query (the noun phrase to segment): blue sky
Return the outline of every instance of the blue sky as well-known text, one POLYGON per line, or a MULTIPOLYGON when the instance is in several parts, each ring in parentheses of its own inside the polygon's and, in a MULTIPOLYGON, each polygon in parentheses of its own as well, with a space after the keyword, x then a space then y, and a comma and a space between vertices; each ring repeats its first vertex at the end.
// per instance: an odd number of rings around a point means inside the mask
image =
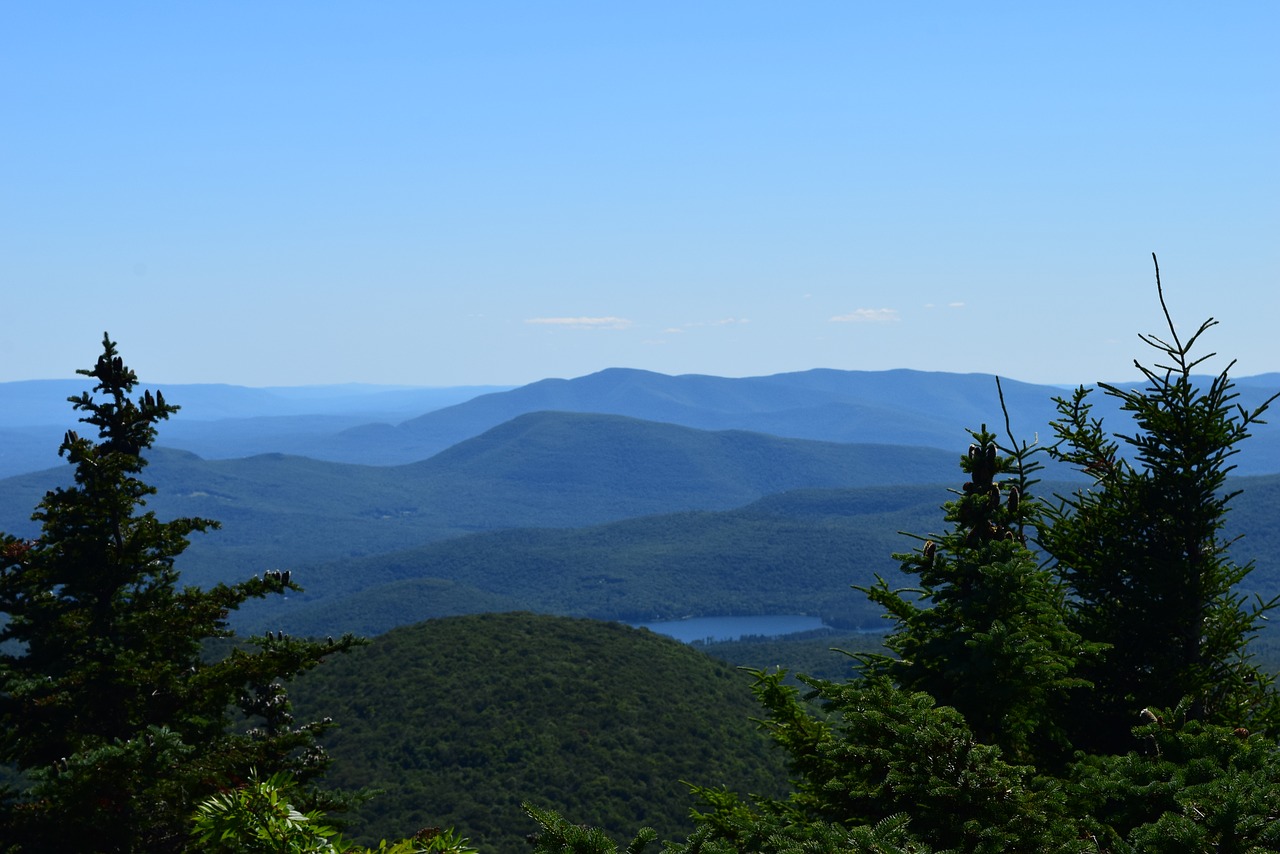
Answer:
POLYGON ((1280 3, 1251 3, 471 2, 7 3, 0 12, 0 381, 68 376, 93 360, 104 328, 149 381, 285 385, 359 381, 415 385, 512 384, 621 366, 678 374, 757 375, 814 368, 982 371, 1030 381, 1071 383, 1132 376, 1140 332, 1162 331, 1149 253, 1158 252, 1172 314, 1188 330, 1212 314, 1223 323, 1206 343, 1239 361, 1237 375, 1280 370, 1275 330, 1280 263, 1280 3))

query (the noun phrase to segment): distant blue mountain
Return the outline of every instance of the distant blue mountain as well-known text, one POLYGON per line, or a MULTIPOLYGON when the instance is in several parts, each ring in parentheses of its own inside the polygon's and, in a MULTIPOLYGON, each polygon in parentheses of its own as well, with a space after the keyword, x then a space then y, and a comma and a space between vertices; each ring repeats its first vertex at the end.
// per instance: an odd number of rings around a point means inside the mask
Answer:
MULTIPOLYGON (((322 459, 391 463, 424 458, 525 413, 548 410, 613 414, 707 430, 744 430, 783 437, 847 443, 867 443, 952 448, 965 443, 964 429, 977 429, 983 424, 1004 437, 1004 417, 994 375, 895 370, 870 372, 821 369, 763 377, 727 378, 697 375, 670 376, 645 371, 615 368, 574 379, 547 379, 504 392, 488 394, 401 423, 360 426, 322 440, 305 452, 322 459)), ((1053 398, 1071 394, 1062 388, 1003 379, 1001 384, 1016 439, 1045 445, 1053 440, 1049 425, 1056 415, 1053 398)), ((1280 473, 1280 427, 1262 424, 1237 459, 1242 474, 1280 473)), ((1264 381, 1240 382, 1240 403, 1253 406, 1280 389, 1280 375, 1273 386, 1264 381)), ((1094 393, 1095 412, 1120 430, 1128 427, 1111 398, 1094 393)))
MULTIPOLYGON (((360 413, 285 414, 300 398, 264 397, 278 407, 270 417, 187 419, 188 413, 243 412, 248 400, 229 387, 165 388, 166 397, 193 406, 163 426, 144 478, 159 489, 147 505, 162 517, 199 516, 220 520, 220 532, 196 538, 181 560, 184 579, 197 585, 240 579, 273 567, 293 567, 308 589, 304 603, 322 618, 336 597, 360 595, 363 609, 421 616, 509 606, 601 615, 691 613, 696 599, 712 613, 748 613, 764 572, 796 611, 840 614, 849 625, 863 619, 846 585, 889 566, 900 530, 927 532, 942 522, 937 510, 959 478, 958 462, 969 440, 963 428, 982 425, 1004 432, 994 377, 908 371, 872 372, 814 371, 740 380, 612 370, 573 380, 551 380, 478 397, 391 425, 350 427, 360 413), (194 438, 226 454, 257 445, 292 450, 210 460, 173 447, 194 438), (362 465, 296 455, 307 446, 335 454, 414 460, 397 465, 362 465), (526 593, 516 596, 515 572, 526 593)), ((0 480, 0 531, 35 536, 30 513, 47 489, 70 482, 71 467, 51 454, 63 429, 74 424, 70 411, 59 426, 0 428, 1 454, 38 444, 40 430, 56 431, 44 469, 0 480)), ((1253 478, 1230 523, 1260 557, 1255 581, 1268 596, 1280 587, 1270 532, 1280 477, 1253 478)), ((1003 392, 1018 439, 1047 445, 1054 388, 1006 381, 1003 392)), ((1280 471, 1279 431, 1264 424, 1238 457, 1242 471, 1280 471)), ((1273 392, 1266 381, 1239 383, 1240 402, 1251 407, 1273 392)), ((1095 396, 1112 430, 1131 429, 1106 396, 1095 396)), ((243 614, 284 626, 283 613, 250 605, 243 614)), ((337 405, 322 396, 314 408, 337 405)))
MULTIPOLYGON (((372 420, 400 420, 464 401, 484 393, 508 390, 510 386, 413 387, 348 384, 288 387, 250 387, 222 384, 158 384, 142 382, 140 388, 162 389, 168 400, 182 407, 180 420, 184 422, 300 416, 357 416, 365 422, 372 420)), ((65 425, 74 420, 67 398, 81 394, 90 387, 91 381, 84 379, 38 380, 0 383, 0 428, 65 425)))
MULTIPOLYGON (((143 477, 159 491, 147 505, 163 517, 194 516, 218 519, 224 527, 216 535, 197 537, 182 561, 188 579, 206 584, 256 573, 268 566, 360 557, 475 532, 517 527, 570 528, 659 513, 730 509, 788 489, 939 483, 952 477, 960 452, 892 445, 860 445, 780 438, 741 431, 706 431, 618 416, 545 412, 525 414, 417 464, 381 467, 334 463, 278 454, 228 460, 204 460, 188 452, 154 449, 143 477)), ((72 468, 64 462, 60 467, 0 480, 0 530, 32 537, 38 530, 29 515, 46 490, 69 482, 72 468)))
MULTIPOLYGON (((699 375, 672 376, 633 369, 614 368, 574 379, 548 379, 516 388, 471 387, 426 389, 355 386, 263 388, 211 385, 163 386, 166 398, 184 408, 161 432, 160 445, 192 451, 208 459, 227 459, 263 453, 283 453, 328 461, 393 466, 423 460, 520 416, 545 411, 610 414, 707 430, 738 430, 819 441, 953 448, 965 442, 964 430, 985 425, 1003 436, 1004 423, 994 375, 903 370, 873 371, 814 370, 761 377, 729 378, 699 375)), ((55 450, 64 430, 75 422, 65 398, 84 389, 82 380, 0 383, 0 477, 55 465, 55 450)), ((1013 430, 1020 441, 1049 443, 1054 397, 1070 394, 1061 387, 1006 380, 1002 384, 1013 430)), ((1259 425, 1236 459, 1241 474, 1280 473, 1280 424, 1259 425)), ((1236 379, 1241 404, 1253 407, 1280 389, 1280 373, 1236 379)), ((1115 430, 1129 427, 1109 397, 1094 394, 1096 410, 1115 430)))
MULTIPOLYGON (((189 450, 213 460, 276 452, 304 454, 308 446, 353 427, 379 422, 398 422, 487 393, 509 390, 507 386, 405 387, 355 384, 262 388, 215 384, 142 384, 142 388, 160 388, 168 400, 182 409, 160 432, 163 445, 189 450)), ((85 379, 0 382, 0 478, 57 465, 57 448, 66 430, 75 426, 77 417, 67 400, 91 387, 85 379)))
MULTIPOLYGON (((976 428, 983 422, 993 424, 1001 417, 995 380, 991 375, 934 373, 905 370, 870 372, 820 369, 762 377, 734 379, 697 375, 671 376, 629 369, 611 369, 573 380, 548 379, 499 394, 489 394, 403 423, 399 431, 452 444, 453 436, 500 423, 525 411, 553 410, 615 414, 710 430, 741 429, 788 437, 844 442, 867 442, 946 447, 954 444, 966 426, 976 428)), ((1006 397, 1014 411, 1052 411, 1045 388, 1009 380, 1004 383, 1006 397)))

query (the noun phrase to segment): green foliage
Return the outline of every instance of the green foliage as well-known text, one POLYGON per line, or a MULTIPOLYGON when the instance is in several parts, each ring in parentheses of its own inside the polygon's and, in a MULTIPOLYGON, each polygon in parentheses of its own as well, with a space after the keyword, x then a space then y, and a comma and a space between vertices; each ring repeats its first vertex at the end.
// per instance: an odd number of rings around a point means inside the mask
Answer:
MULTIPOLYGON (((523 808, 538 826, 539 830, 529 838, 535 854, 616 854, 617 846, 609 836, 595 827, 571 824, 553 811, 539 809, 527 802, 523 808)), ((657 833, 651 828, 641 828, 625 850, 625 854, 640 854, 651 843, 657 840, 657 833)))
POLYGON ((771 809, 758 812, 740 801, 737 796, 725 790, 698 790, 706 812, 694 812, 702 823, 686 843, 668 845, 672 854, 807 854, 826 854, 830 852, 858 852, 862 854, 914 854, 930 851, 928 847, 912 839, 907 829, 910 817, 904 813, 886 818, 873 825, 848 825, 814 818, 782 819, 771 809))
POLYGON ((289 800, 299 794, 293 776, 284 772, 277 772, 264 780, 253 774, 243 786, 210 796, 198 806, 193 822, 192 848, 202 854, 331 854, 368 854, 375 851, 384 854, 477 854, 454 831, 431 828, 421 831, 412 838, 390 843, 383 839, 377 848, 362 848, 344 840, 335 828, 321 823, 322 811, 299 812, 289 800))
POLYGON ((792 674, 801 673, 821 679, 836 680, 850 678, 859 662, 852 656, 884 652, 884 635, 877 632, 849 633, 827 630, 816 630, 777 637, 746 637, 731 641, 695 642, 691 646, 713 657, 750 670, 780 669, 792 674))
POLYGON ((1006 764, 995 747, 977 742, 957 710, 939 706, 925 693, 900 691, 881 678, 839 683, 806 679, 822 709, 819 714, 802 702, 798 691, 784 683, 782 672, 756 672, 755 692, 768 715, 763 725, 788 754, 796 792, 784 802, 761 799, 750 809, 722 789, 698 789, 705 808, 697 814, 708 838, 724 841, 730 851, 803 850, 795 847, 859 829, 864 838, 853 850, 876 850, 873 844, 907 849, 980 851, 1047 850, 1065 841, 1057 817, 1064 811, 1060 789, 1033 778, 1031 768, 1006 764))
POLYGON ((1068 624, 1089 641, 1106 645, 1104 656, 1081 669, 1096 688, 1072 708, 1073 736, 1082 748, 1122 751, 1132 744, 1128 730, 1138 709, 1144 706, 1172 707, 1189 697, 1191 717, 1217 723, 1274 729, 1280 722, 1280 711, 1270 678, 1251 661, 1246 649, 1266 613, 1280 603, 1280 597, 1251 601, 1240 588, 1253 566, 1232 561, 1223 531, 1229 506, 1236 493, 1225 488, 1231 459, 1271 401, 1250 410, 1238 406, 1227 368, 1204 383, 1191 372, 1214 354, 1193 358, 1192 349, 1215 321, 1207 320, 1184 342, 1179 335, 1159 290, 1171 340, 1152 335, 1141 339, 1159 352, 1161 361, 1154 369, 1135 362, 1147 382, 1141 391, 1101 385, 1132 419, 1132 433, 1110 434, 1093 414, 1086 389, 1057 400, 1060 413, 1053 455, 1092 477, 1093 485, 1048 509, 1039 540, 1070 589, 1068 624))
POLYGON ((1141 725, 1132 730, 1139 747, 1122 755, 1090 756, 1075 768, 1071 788, 1084 828, 1106 850, 1157 852, 1216 851, 1255 852, 1280 850, 1280 752, 1274 739, 1244 730, 1188 719, 1188 704, 1171 711, 1143 709, 1141 725))
POLYGON ((337 829, 320 823, 323 815, 318 809, 302 814, 286 799, 293 782, 291 775, 278 772, 263 780, 253 773, 246 784, 236 789, 211 795, 197 807, 191 844, 199 850, 211 854, 253 854, 257 852, 277 852, 281 854, 323 854, 347 850, 341 843, 337 829))
POLYGON ((946 521, 954 525, 913 553, 896 555, 904 571, 918 576, 920 586, 904 590, 893 590, 883 578, 863 591, 899 625, 884 643, 894 655, 863 655, 867 673, 887 677, 905 690, 924 691, 941 703, 958 709, 979 740, 1000 746, 1007 756, 1023 762, 1040 762, 1069 755, 1070 746, 1055 717, 1071 691, 1088 686, 1074 673, 1078 662, 1093 651, 1064 624, 1064 591, 1026 546, 1025 528, 1036 519, 1036 505, 1030 495, 1035 466, 1029 463, 1025 446, 1003 456, 985 427, 977 432, 960 466, 971 478, 944 508, 946 521))
POLYGON ((690 833, 688 789, 681 781, 696 780, 773 795, 785 793, 785 768, 777 752, 749 720, 757 708, 743 674, 669 638, 619 624, 526 614, 492 614, 442 619, 391 631, 351 654, 298 680, 292 692, 301 711, 324 709, 343 723, 325 735, 324 744, 335 760, 327 778, 340 788, 380 788, 381 794, 351 811, 350 836, 364 842, 407 835, 424 825, 452 825, 488 854, 520 854, 531 826, 521 803, 529 802, 598 827, 611 838, 625 842, 639 826, 650 825, 667 839, 690 833))
POLYGON ((0 631, 0 760, 25 773, 28 787, 16 793, 0 808, 0 839, 36 850, 178 851, 185 839, 189 812, 200 798, 245 776, 251 767, 289 769, 306 781, 322 771, 328 760, 314 742, 327 723, 296 723, 281 682, 355 643, 353 637, 321 645, 274 635, 255 639, 256 651, 235 650, 219 660, 206 660, 206 642, 228 636, 227 616, 247 600, 299 590, 287 573, 274 572, 234 585, 179 589, 175 559, 186 549, 188 535, 213 529, 217 524, 197 517, 161 522, 153 512, 140 512, 154 489, 139 478, 158 423, 177 411, 159 393, 130 397, 137 380, 106 336, 95 368, 79 372, 97 381, 92 391, 70 399, 99 437, 96 443, 69 430, 60 450, 74 466, 74 484, 48 492, 35 514, 42 533, 32 541, 5 535, 0 540, 0 613, 7 617, 0 631))

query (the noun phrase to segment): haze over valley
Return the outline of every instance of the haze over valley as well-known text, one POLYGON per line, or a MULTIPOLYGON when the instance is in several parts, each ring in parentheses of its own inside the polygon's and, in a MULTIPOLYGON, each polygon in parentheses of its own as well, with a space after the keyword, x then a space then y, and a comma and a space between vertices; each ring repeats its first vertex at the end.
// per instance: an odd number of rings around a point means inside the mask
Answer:
MULTIPOLYGON (((713 615, 788 613, 817 615, 838 628, 876 628, 881 612, 849 587, 898 574, 892 555, 919 545, 899 532, 933 533, 940 524, 939 507, 959 485, 958 459, 970 441, 965 428, 1005 431, 995 377, 977 374, 816 370, 762 377, 730 378, 611 369, 575 379, 550 379, 519 387, 422 389, 344 386, 270 389, 193 385, 162 389, 182 410, 162 427, 145 477, 159 489, 148 505, 164 517, 199 516, 220 520, 223 529, 197 538, 178 562, 186 580, 203 586, 289 567, 307 591, 285 600, 248 604, 237 617, 240 629, 322 634, 348 630, 371 635, 431 617, 514 610, 637 621, 713 615)), ((1 462, 10 476, 0 484, 0 529, 34 535, 30 511, 47 488, 67 481, 70 469, 49 452, 74 419, 65 398, 83 383, 47 381, 0 384, 0 430, 43 447, 27 454, 21 441, 8 441, 1 462)), ((1280 588, 1280 565, 1266 508, 1280 506, 1280 428, 1260 424, 1235 460, 1244 490, 1232 520, 1247 537, 1235 548, 1260 562, 1249 583, 1264 593, 1280 588)), ((1002 379, 1001 386, 1016 440, 1046 445, 1060 388, 1002 379)), ((1280 373, 1238 379, 1241 404, 1255 405, 1280 389, 1280 373)), ((1049 468, 1042 497, 1081 486, 1078 473, 1049 468)), ((1099 392, 1098 413, 1120 426, 1122 414, 1099 392)))

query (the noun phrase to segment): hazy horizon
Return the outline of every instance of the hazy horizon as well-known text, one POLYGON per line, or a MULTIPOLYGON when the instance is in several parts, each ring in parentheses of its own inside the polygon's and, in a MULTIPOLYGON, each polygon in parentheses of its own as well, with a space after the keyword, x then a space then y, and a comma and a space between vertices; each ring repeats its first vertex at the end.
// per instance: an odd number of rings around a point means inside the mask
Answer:
MULTIPOLYGON (((863 369, 857 368, 831 368, 823 366, 762 374, 729 375, 694 372, 674 373, 616 365, 572 376, 546 376, 524 383, 464 383, 453 385, 438 385, 365 382, 361 381, 304 383, 293 385, 258 385, 213 381, 168 381, 155 377, 139 376, 139 387, 190 386, 221 386, 266 391, 295 391, 339 389, 363 389, 371 391, 477 389, 513 389, 547 380, 573 380, 608 371, 643 371, 669 377, 704 377, 728 379, 750 379, 827 370, 877 373, 898 371, 998 377, 1002 380, 1058 388, 1074 388, 1080 385, 1091 386, 1100 383, 1127 383, 1144 381, 1135 368, 1128 373, 1094 378, 1069 379, 1060 382, 1028 380, 1007 374, 984 371, 954 371, 942 369, 902 368, 863 369)), ((0 380, 0 386, 21 383, 66 382, 76 383, 88 379, 73 372, 72 376, 0 380)), ((1229 374, 1234 383, 1260 377, 1280 383, 1280 371, 1262 371, 1243 375, 1234 369, 1229 374)), ((1196 369, 1193 376, 1212 376, 1217 372, 1196 369)))

